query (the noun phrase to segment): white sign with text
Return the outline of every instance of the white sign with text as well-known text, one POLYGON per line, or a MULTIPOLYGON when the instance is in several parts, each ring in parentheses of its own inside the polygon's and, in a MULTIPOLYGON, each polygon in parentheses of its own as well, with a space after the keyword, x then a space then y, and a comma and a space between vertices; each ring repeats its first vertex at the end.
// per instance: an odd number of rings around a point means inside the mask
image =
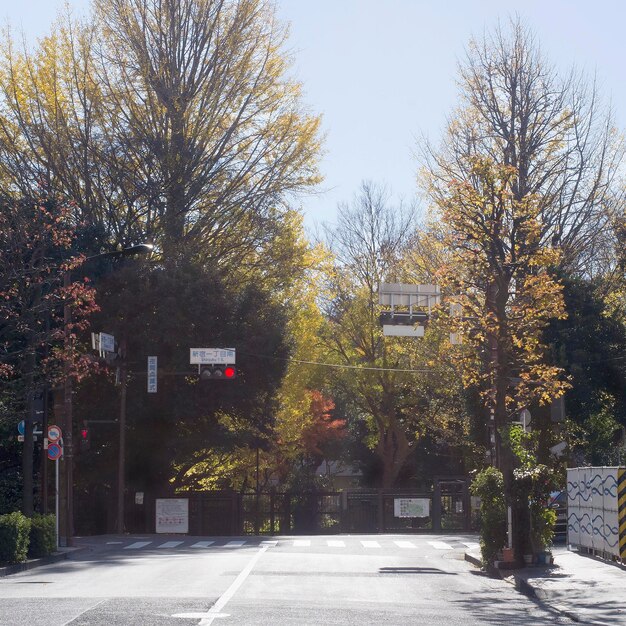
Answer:
POLYGON ((236 352, 234 348, 190 348, 190 364, 218 364, 216 365, 236 364, 236 352))
POLYGON ((416 518, 429 517, 430 500, 427 498, 394 498, 394 516, 400 518, 416 518))
POLYGON ((156 517, 156 533, 188 533, 189 527, 189 510, 187 498, 169 498, 165 499, 156 499, 156 505, 155 509, 156 517))

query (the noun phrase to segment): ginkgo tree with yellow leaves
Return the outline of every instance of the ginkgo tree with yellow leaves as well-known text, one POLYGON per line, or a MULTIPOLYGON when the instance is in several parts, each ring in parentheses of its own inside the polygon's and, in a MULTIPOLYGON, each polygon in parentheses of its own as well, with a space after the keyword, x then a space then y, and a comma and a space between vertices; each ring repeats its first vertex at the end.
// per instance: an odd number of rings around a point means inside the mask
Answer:
POLYGON ((463 362, 462 374, 466 386, 477 386, 481 391, 487 419, 493 414, 495 442, 495 464, 503 466, 502 429, 520 410, 536 403, 546 405, 566 391, 567 383, 560 368, 550 365, 542 335, 549 321, 565 317, 562 287, 551 271, 558 261, 559 251, 541 243, 542 220, 538 198, 533 193, 517 200, 515 188, 517 180, 515 168, 496 164, 486 158, 473 157, 470 179, 452 183, 445 193, 435 193, 436 209, 444 227, 444 243, 450 252, 447 264, 440 268, 441 283, 451 304, 451 329, 461 335, 463 344, 458 350, 463 362))

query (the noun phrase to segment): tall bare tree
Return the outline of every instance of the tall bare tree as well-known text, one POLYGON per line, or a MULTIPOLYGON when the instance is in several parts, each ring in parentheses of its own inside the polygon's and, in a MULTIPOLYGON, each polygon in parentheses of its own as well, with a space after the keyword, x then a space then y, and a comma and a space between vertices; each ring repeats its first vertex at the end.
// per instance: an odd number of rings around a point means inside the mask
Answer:
POLYGON ((481 40, 472 39, 465 60, 459 67, 460 107, 450 118, 440 149, 428 147, 425 154, 432 194, 441 200, 455 181, 473 181, 480 185, 472 171, 474 157, 488 158, 496 165, 509 166, 515 170, 514 197, 518 201, 535 193, 541 199, 542 242, 562 249, 562 265, 584 273, 594 272, 594 256, 610 229, 612 216, 623 211, 624 196, 619 179, 625 145, 615 129, 610 109, 603 105, 595 84, 573 70, 564 80, 545 58, 531 31, 518 20, 513 20, 506 29, 500 26, 481 40))
POLYGON ((336 383, 345 388, 347 397, 352 398, 355 412, 368 423, 373 434, 374 448, 381 465, 380 483, 384 488, 393 486, 411 451, 413 437, 409 423, 414 421, 415 398, 411 391, 412 375, 393 371, 403 359, 392 349, 387 349, 379 322, 378 289, 381 282, 395 279, 394 273, 411 231, 413 217, 411 211, 391 206, 388 192, 382 187, 368 182, 363 184, 352 205, 340 205, 337 225, 325 228, 328 242, 335 255, 337 263, 330 290, 332 297, 326 305, 329 328, 326 343, 330 355, 340 364, 350 367, 380 368, 359 370, 347 369, 336 377, 336 383))

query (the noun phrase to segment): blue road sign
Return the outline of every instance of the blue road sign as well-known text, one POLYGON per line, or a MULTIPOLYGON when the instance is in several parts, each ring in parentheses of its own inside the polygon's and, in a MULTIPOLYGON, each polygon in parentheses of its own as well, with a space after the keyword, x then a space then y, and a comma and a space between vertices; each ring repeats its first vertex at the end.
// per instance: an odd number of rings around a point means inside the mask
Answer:
POLYGON ((25 421, 23 420, 21 420, 18 425, 18 432, 20 435, 24 435, 25 433, 25 421))
POLYGON ((62 455, 62 446, 57 443, 49 443, 47 452, 48 454, 48 459, 53 460, 58 460, 62 455))

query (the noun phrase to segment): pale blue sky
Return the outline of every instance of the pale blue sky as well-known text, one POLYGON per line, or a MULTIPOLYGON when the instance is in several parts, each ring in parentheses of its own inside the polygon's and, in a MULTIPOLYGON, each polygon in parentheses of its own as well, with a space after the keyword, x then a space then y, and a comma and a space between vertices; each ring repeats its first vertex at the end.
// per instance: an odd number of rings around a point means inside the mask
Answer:
MULTIPOLYGON (((320 167, 326 179, 319 194, 301 199, 308 227, 335 218, 337 202, 350 200, 364 178, 388 184, 396 196, 409 201, 416 195, 416 145, 421 135, 437 142, 447 115, 457 103, 456 66, 471 35, 479 35, 497 22, 517 13, 535 32, 546 55, 565 71, 573 64, 597 75, 604 95, 611 99, 619 127, 626 128, 626 3, 622 0, 434 0, 276 0, 280 17, 291 23, 290 48, 294 55, 294 74, 302 81, 310 110, 323 113, 323 127, 326 134, 325 154, 320 167)), ((8 18, 14 27, 23 29, 29 41, 44 34, 65 0, 0 0, 0 18, 8 18)), ((81 12, 87 9, 90 0, 68 0, 69 5, 81 12)))

